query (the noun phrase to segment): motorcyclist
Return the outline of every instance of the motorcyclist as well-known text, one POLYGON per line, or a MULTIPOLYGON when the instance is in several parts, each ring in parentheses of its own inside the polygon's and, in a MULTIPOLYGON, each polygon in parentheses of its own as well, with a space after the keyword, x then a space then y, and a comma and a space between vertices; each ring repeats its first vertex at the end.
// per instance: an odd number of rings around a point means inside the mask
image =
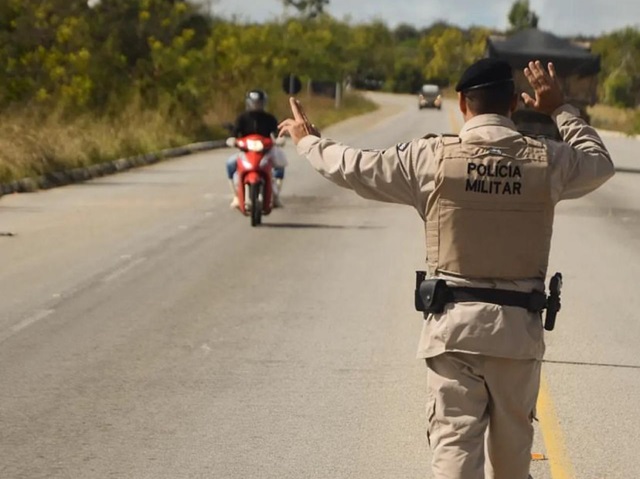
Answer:
MULTIPOLYGON (((265 111, 268 99, 267 95, 263 90, 255 89, 247 92, 245 99, 246 110, 237 117, 232 133, 233 137, 238 138, 253 134, 274 138, 278 136, 278 121, 273 115, 265 111)), ((286 167, 288 163, 285 155, 282 149, 274 145, 272 149, 275 185, 274 190, 274 207, 282 207, 280 196, 286 167)), ((233 193, 233 199, 230 206, 234 208, 239 207, 239 200, 237 196, 237 187, 234 181, 237 165, 238 153, 234 153, 226 162, 227 173, 231 189, 233 193)))

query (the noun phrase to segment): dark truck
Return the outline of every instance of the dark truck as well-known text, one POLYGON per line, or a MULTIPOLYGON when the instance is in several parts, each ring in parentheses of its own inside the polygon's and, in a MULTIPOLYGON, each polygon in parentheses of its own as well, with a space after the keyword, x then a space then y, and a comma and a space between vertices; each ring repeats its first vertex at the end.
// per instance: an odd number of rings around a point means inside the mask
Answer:
MULTIPOLYGON (((509 62, 514 71, 516 93, 526 92, 533 96, 533 91, 522 71, 531 60, 539 60, 546 66, 547 62, 552 62, 561 81, 567 102, 580 109, 582 117, 589 121, 586 108, 595 104, 597 97, 597 76, 600 70, 600 57, 590 53, 588 45, 578 44, 532 27, 516 33, 508 37, 492 36, 487 39, 486 56, 492 58, 498 58, 509 62)), ((559 134, 555 125, 549 117, 527 108, 520 99, 517 111, 512 115, 518 129, 524 133, 559 138, 559 134)))

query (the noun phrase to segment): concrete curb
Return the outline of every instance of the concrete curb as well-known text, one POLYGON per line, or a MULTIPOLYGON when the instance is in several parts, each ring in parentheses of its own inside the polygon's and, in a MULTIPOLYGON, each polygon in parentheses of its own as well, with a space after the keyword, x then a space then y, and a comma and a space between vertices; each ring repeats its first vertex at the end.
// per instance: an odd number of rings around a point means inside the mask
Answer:
POLYGON ((226 147, 225 140, 218 140, 195 143, 175 148, 164 149, 158 152, 131 157, 118 159, 108 162, 96 164, 84 167, 47 173, 41 176, 25 178, 7 183, 0 183, 0 197, 7 194, 33 192, 42 189, 48 189, 82 182, 99 177, 114 174, 134 168, 151 164, 170 159, 210 150, 226 147))

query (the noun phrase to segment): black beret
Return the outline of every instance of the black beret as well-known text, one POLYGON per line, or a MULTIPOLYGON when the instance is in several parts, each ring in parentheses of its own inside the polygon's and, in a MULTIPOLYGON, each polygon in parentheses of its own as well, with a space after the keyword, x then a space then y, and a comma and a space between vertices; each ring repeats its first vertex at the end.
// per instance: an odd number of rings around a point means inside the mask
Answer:
POLYGON ((513 83, 513 75, 511 67, 507 62, 493 58, 485 58, 476 62, 465 70, 455 88, 457 92, 490 87, 505 83, 513 83))

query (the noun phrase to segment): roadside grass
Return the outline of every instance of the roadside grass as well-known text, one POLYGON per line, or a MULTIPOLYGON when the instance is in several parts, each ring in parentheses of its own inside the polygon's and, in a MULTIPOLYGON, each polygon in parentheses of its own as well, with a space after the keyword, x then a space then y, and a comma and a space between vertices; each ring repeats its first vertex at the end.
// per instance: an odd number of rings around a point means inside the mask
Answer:
POLYGON ((36 112, 14 112, 0 117, 0 182, 6 182, 23 178, 37 176, 51 172, 87 166, 123 157, 132 156, 183 143, 188 141, 188 137, 178 132, 174 124, 158 111, 127 110, 120 117, 112 119, 84 116, 68 121, 56 113, 44 118, 36 112))
MULTIPOLYGON (((166 108, 154 110, 144 110, 134 103, 115 118, 89 116, 80 116, 70 120, 59 114, 44 115, 38 111, 23 110, 3 113, 0 117, 0 183, 38 176, 52 172, 87 166, 116 159, 148 153, 193 142, 225 138, 228 134, 222 124, 235 120, 238 105, 229 101, 227 96, 214 103, 217 107, 204 115, 201 121, 186 121, 166 108)), ((356 92, 345 96, 341 109, 335 109, 333 99, 301 96, 307 112, 319 128, 338 121, 376 109, 376 105, 356 92)), ((286 94, 282 94, 273 98, 270 106, 280 120, 291 115, 286 94)))
MULTIPOLYGON (((340 108, 335 109, 335 100, 324 97, 311 97, 302 95, 299 99, 303 104, 305 111, 316 126, 320 129, 343 120, 349 117, 355 116, 370 112, 378 108, 375 104, 360 94, 356 93, 344 95, 340 108)), ((291 113, 288 109, 288 102, 287 107, 286 117, 290 117, 291 113)), ((281 118, 285 118, 284 114, 281 118)))
POLYGON ((640 134, 640 109, 620 108, 602 104, 598 104, 587 109, 591 119, 591 124, 597 128, 621 132, 628 134, 640 134))

